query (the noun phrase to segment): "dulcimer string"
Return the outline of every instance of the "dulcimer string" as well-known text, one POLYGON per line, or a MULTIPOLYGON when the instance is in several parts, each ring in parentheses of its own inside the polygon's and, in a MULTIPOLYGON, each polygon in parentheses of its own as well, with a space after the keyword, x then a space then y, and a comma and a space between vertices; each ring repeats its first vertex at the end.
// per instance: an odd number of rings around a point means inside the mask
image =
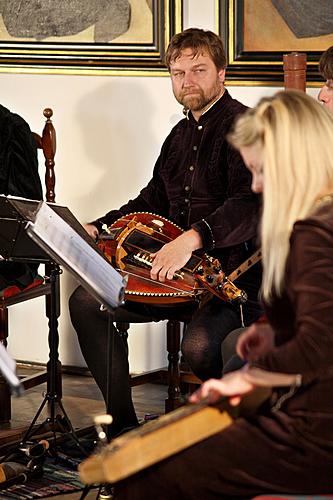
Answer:
MULTIPOLYGON (((134 272, 121 270, 120 268, 114 268, 119 272, 120 272, 136 277, 140 277, 140 279, 147 281, 151 283, 156 283, 156 281, 151 278, 146 277, 139 275, 134 272)), ((169 289, 173 291, 179 292, 179 289, 168 284, 164 282, 163 283, 164 287, 169 289)), ((197 287, 199 288, 195 288, 195 292, 206 291, 206 287, 197 287)), ((193 295, 194 290, 189 286, 189 290, 188 295, 193 295)), ((183 292, 184 294, 187 292, 183 292)))

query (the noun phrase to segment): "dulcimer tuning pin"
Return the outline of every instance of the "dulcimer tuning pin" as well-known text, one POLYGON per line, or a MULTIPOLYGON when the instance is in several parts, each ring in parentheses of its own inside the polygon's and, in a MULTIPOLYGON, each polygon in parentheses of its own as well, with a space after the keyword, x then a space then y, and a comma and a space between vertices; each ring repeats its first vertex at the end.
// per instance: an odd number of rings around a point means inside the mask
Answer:
POLYGON ((103 224, 102 226, 102 230, 105 232, 109 234, 111 233, 110 228, 106 225, 108 224, 103 224))
POLYGON ((196 272, 198 275, 202 275, 204 274, 204 270, 202 266, 199 266, 196 272))

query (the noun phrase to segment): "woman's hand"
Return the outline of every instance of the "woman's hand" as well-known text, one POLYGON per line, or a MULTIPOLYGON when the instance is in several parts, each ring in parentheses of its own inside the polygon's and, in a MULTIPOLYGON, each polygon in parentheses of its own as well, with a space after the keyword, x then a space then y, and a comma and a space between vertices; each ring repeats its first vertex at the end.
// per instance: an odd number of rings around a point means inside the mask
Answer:
POLYGON ((205 400, 209 403, 215 403, 223 396, 230 396, 229 403, 234 406, 238 405, 241 400, 241 396, 250 392, 254 389, 255 385, 250 381, 248 379, 246 375, 246 370, 241 369, 230 373, 226 375, 221 379, 211 379, 203 383, 200 388, 191 395, 189 399, 191 403, 196 403, 202 400, 205 400))
POLYGON ((192 229, 185 232, 172 241, 166 244, 157 252, 150 255, 154 258, 151 273, 151 278, 163 282, 167 279, 172 280, 176 272, 183 268, 191 257, 193 251, 202 247, 201 237, 197 231, 192 229))
POLYGON ((227 374, 221 379, 211 379, 203 383, 200 388, 191 395, 189 399, 191 403, 197 403, 203 400, 209 403, 215 403, 223 396, 229 397, 229 402, 233 407, 240 403, 242 396, 250 392, 256 388, 265 388, 268 396, 272 387, 287 387, 294 386, 299 387, 302 383, 302 378, 301 374, 292 374, 266 371, 260 368, 247 365, 241 369, 227 374))
POLYGON ((254 361, 266 353, 274 347, 274 332, 271 326, 267 323, 262 323, 258 322, 251 325, 238 339, 236 349, 238 355, 243 359, 247 361, 254 361))

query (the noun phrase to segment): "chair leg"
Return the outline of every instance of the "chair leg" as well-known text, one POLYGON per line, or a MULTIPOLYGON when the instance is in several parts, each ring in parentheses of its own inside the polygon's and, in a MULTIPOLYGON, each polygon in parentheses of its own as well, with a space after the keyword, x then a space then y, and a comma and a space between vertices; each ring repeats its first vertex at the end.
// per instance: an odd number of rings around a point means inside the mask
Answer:
MULTIPOLYGON (((8 423, 11 418, 11 398, 10 389, 4 377, 0 374, 0 423, 8 423)), ((7 347, 8 327, 8 308, 4 307, 0 309, 0 341, 7 347)))
POLYGON ((179 357, 180 347, 180 321, 168 320, 167 325, 167 340, 168 362, 168 397, 165 401, 165 412, 167 413, 181 406, 181 402, 180 398, 181 394, 180 387, 180 368, 179 363, 180 355, 179 357))

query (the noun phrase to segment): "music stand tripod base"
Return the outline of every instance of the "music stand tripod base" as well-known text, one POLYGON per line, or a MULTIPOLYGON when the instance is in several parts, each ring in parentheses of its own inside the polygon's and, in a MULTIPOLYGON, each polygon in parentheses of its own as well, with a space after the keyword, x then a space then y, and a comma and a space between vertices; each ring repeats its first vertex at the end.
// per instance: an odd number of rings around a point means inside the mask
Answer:
POLYGON ((80 444, 79 440, 62 402, 61 369, 61 365, 58 352, 59 343, 58 324, 58 318, 60 314, 60 299, 59 288, 60 282, 59 278, 62 271, 57 263, 50 263, 49 268, 50 295, 47 298, 47 302, 46 313, 49 320, 49 343, 48 380, 47 391, 41 404, 22 439, 22 444, 29 440, 35 435, 40 435, 44 427, 44 432, 51 431, 54 439, 54 443, 56 443, 56 433, 68 434, 83 453, 87 454, 80 444), (49 416, 35 428, 35 424, 47 403, 49 416))

